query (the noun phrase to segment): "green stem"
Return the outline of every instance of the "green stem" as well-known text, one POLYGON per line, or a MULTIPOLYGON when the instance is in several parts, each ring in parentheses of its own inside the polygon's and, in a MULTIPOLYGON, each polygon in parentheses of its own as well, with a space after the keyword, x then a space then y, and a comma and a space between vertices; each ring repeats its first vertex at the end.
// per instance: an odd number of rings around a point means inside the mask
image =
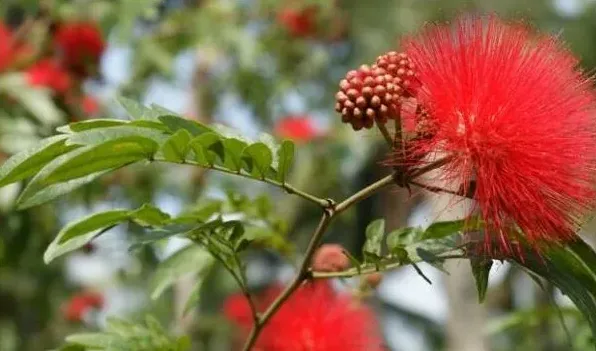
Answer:
POLYGON ((389 175, 359 191, 340 203, 335 207, 335 211, 338 213, 342 212, 356 203, 363 200, 383 188, 394 183, 396 175, 394 172, 393 174, 389 175))
POLYGON ((433 170, 441 167, 451 162, 452 158, 450 157, 446 157, 441 159, 434 161, 430 163, 425 166, 415 169, 409 174, 407 176, 408 179, 412 180, 424 174, 433 170))
POLYGON ((303 261, 297 274, 293 281, 286 288, 281 294, 269 307, 257 321, 254 325, 244 346, 243 350, 248 351, 252 348, 262 328, 274 314, 278 311, 281 306, 303 282, 308 275, 308 268, 312 257, 319 244, 319 242, 331 221, 335 213, 332 209, 326 209, 310 241, 304 257, 303 261))
POLYGON ((309 242, 304 258, 294 279, 274 302, 268 308, 253 326, 242 351, 249 351, 253 346, 259 334, 263 327, 282 305, 300 286, 310 275, 309 268, 310 263, 315 251, 319 245, 320 241, 334 217, 358 202, 365 199, 384 187, 393 184, 394 178, 393 174, 376 182, 365 188, 336 205, 335 206, 331 200, 323 207, 324 211, 323 215, 309 242))
POLYGON ((383 136, 387 144, 390 148, 393 148, 394 147, 394 143, 390 134, 385 125, 380 123, 376 123, 377 126, 379 130, 383 136))
MULTIPOLYGON (((386 265, 382 267, 374 266, 367 267, 358 269, 359 268, 352 268, 348 270, 337 272, 320 272, 314 271, 310 272, 310 276, 315 279, 342 278, 347 278, 357 276, 364 275, 377 272, 383 272, 398 268, 407 265, 423 261, 421 260, 415 260, 417 261, 403 262, 397 262, 386 265)), ((448 255, 440 256, 436 257, 437 260, 458 259, 466 258, 466 256, 455 254, 457 255, 448 255)))
POLYGON ((329 201, 318 197, 296 188, 287 183, 283 183, 273 179, 267 178, 256 178, 250 174, 242 170, 234 171, 218 165, 206 166, 190 160, 185 160, 182 163, 159 158, 153 161, 178 164, 186 164, 200 167, 213 170, 254 180, 258 180, 275 186, 281 188, 290 194, 294 194, 318 205, 324 208, 328 207, 331 203, 329 201))

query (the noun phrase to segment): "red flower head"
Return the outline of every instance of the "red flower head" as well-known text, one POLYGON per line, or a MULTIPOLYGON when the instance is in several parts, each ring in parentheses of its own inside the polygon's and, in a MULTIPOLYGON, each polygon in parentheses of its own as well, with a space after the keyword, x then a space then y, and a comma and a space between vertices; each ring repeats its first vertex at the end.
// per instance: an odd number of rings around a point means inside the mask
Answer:
POLYGON ((55 41, 56 45, 63 55, 63 59, 66 65, 73 69, 76 73, 84 75, 89 74, 89 68, 97 65, 102 54, 105 48, 105 44, 99 28, 94 24, 86 22, 77 22, 75 23, 69 23, 59 26, 55 35, 55 41))
POLYGON ((406 39, 402 47, 415 66, 417 77, 422 85, 417 93, 417 99, 432 133, 414 140, 415 147, 420 153, 435 152, 450 159, 444 170, 445 180, 471 191, 471 182, 476 181, 473 197, 486 226, 485 248, 494 253, 512 253, 512 230, 519 230, 533 247, 572 238, 581 216, 592 204, 595 194, 592 184, 596 157, 595 128, 595 98, 590 79, 576 68, 579 61, 553 37, 537 35, 521 24, 507 24, 494 17, 484 18, 462 18, 453 26, 432 26, 418 36, 406 39))
MULTIPOLYGON (((308 283, 299 288, 281 307, 265 326, 255 344, 255 349, 263 351, 300 351, 304 350, 317 351, 338 351, 383 350, 382 341, 374 315, 371 311, 348 295, 337 295, 327 281, 318 281, 313 283, 308 283)), ((248 328, 250 325, 240 323, 240 327, 248 328)), ((245 311, 249 311, 246 300, 242 300, 246 306, 245 311)))
POLYGON ((277 122, 274 128, 277 136, 293 140, 299 142, 307 142, 319 136, 320 133, 315 126, 312 119, 308 116, 302 116, 298 115, 296 116, 288 116, 283 118, 277 122))
POLYGON ((94 309, 101 309, 104 304, 104 300, 102 295, 92 292, 83 292, 73 296, 69 301, 68 301, 63 310, 63 314, 66 319, 73 322, 81 322, 85 316, 86 313, 94 309))
POLYGON ((316 15, 318 10, 316 6, 308 6, 301 9, 292 8, 290 7, 282 9, 277 16, 278 23, 284 27, 291 36, 295 37, 307 37, 313 35, 316 30, 316 15))
POLYGON ((27 78, 30 85, 37 86, 41 86, 50 88, 59 94, 63 94, 71 87, 71 79, 67 71, 55 61, 49 59, 45 59, 38 62, 27 70, 27 78))

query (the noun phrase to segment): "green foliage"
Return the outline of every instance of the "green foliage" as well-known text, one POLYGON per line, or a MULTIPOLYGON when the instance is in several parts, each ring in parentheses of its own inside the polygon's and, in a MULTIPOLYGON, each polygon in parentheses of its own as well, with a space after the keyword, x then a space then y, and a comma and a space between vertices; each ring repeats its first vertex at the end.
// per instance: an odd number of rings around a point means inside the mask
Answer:
POLYGON ((85 333, 70 335, 65 339, 69 344, 80 345, 93 350, 110 350, 133 351, 184 351, 190 349, 190 340, 185 336, 178 337, 170 336, 166 330, 153 317, 147 316, 144 324, 137 324, 123 320, 113 318, 108 320, 107 328, 105 332, 97 333, 85 333))
POLYGON ((472 272, 475 280, 477 289, 479 302, 483 302, 486 296, 487 291, 488 287, 488 280, 490 271, 493 265, 493 260, 489 259, 470 258, 470 263, 472 268, 472 272))
POLYGON ((82 247, 90 241, 116 225, 129 220, 134 221, 141 225, 150 226, 162 225, 168 222, 170 216, 147 204, 136 210, 128 210, 122 209, 105 211, 93 214, 71 223, 65 226, 58 234, 46 250, 44 257, 44 261, 48 263, 60 256, 82 247))
MULTIPOLYGON (((184 276, 191 275, 195 277, 195 284, 200 287, 205 276, 214 263, 213 257, 201 247, 196 245, 190 245, 174 254, 160 264, 154 273, 150 284, 151 298, 156 299, 170 286, 176 282, 180 278, 184 276)), ((196 297, 191 301, 195 303, 199 301, 196 297)))
POLYGON ((537 253, 531 248, 521 248, 521 257, 513 256, 510 260, 525 268, 533 276, 539 276, 552 283, 573 301, 589 322, 593 335, 596 335, 596 252, 579 237, 572 241, 565 244, 551 246, 543 252, 537 253))
POLYGON ((379 219, 372 222, 367 226, 365 235, 367 239, 364 245, 363 250, 363 254, 366 260, 369 260, 373 262, 378 261, 381 257, 381 249, 382 241, 384 236, 385 228, 385 220, 379 219))
POLYGON ((15 155, 0 167, 0 186, 34 176, 18 199, 18 206, 22 209, 41 204, 76 189, 108 172, 139 161, 159 161, 175 163, 188 163, 265 181, 281 186, 278 182, 285 180, 293 160, 293 143, 284 140, 282 147, 274 144, 270 146, 262 142, 250 143, 235 138, 227 137, 200 123, 169 114, 168 110, 155 106, 149 108, 123 98, 119 100, 131 117, 130 121, 111 120, 107 119, 74 123, 58 129, 63 134, 42 140, 38 145, 15 155), (274 168, 274 154, 281 159, 281 168, 274 168))

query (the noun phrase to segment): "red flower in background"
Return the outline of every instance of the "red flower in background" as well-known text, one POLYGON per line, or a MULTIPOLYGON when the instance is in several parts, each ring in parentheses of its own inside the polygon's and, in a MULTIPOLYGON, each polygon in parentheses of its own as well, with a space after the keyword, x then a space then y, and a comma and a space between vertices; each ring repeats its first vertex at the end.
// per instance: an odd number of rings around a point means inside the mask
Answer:
POLYGON ((28 69, 26 73, 29 84, 36 86, 41 86, 50 88, 59 94, 65 93, 70 87, 72 81, 67 71, 55 61, 50 59, 45 59, 40 61, 39 61, 28 69))
POLYGON ((552 37, 538 36, 522 25, 504 23, 496 18, 461 18, 454 26, 432 26, 417 37, 409 38, 403 43, 405 51, 416 67, 416 73, 422 85, 417 97, 418 103, 426 109, 435 127, 431 137, 418 140, 415 145, 420 154, 435 151, 451 159, 445 168, 444 179, 457 187, 462 184, 467 188, 473 179, 476 184, 473 197, 486 224, 485 249, 491 252, 512 253, 511 234, 513 229, 518 228, 530 244, 539 249, 541 244, 573 238, 579 220, 592 204, 595 197, 593 184, 596 155, 595 130, 595 98, 590 79, 576 68, 578 61, 552 37))
POLYGON ((316 30, 316 15, 318 10, 316 6, 308 6, 301 9, 291 8, 290 7, 282 9, 277 15, 277 21, 282 26, 294 37, 307 37, 313 35, 316 30))
POLYGON ((101 309, 104 305, 104 301, 103 296, 97 293, 91 292, 83 292, 73 296, 67 303, 64 307, 63 312, 64 318, 70 321, 75 322, 79 322, 83 321, 85 314, 90 311, 96 309, 101 309))
POLYGON ((55 35, 55 42, 62 55, 65 64, 79 74, 89 74, 89 68, 97 65, 102 54, 105 48, 105 43, 99 28, 94 24, 86 22, 74 22, 72 23, 66 23, 59 26, 55 35))
POLYGON ((95 115, 99 113, 100 109, 100 105, 97 99, 92 96, 88 95, 84 96, 82 100, 81 105, 83 112, 87 115, 95 115))
POLYGON ((28 54, 31 54, 28 46, 21 43, 16 43, 16 42, 10 29, 4 24, 0 22, 0 72, 5 70, 17 61, 23 58, 28 54))
POLYGON ((283 118, 277 122, 274 128, 276 135, 281 138, 285 138, 300 142, 307 142, 319 136, 320 133, 315 126, 312 119, 308 116, 288 116, 283 118))
MULTIPOLYGON (((383 350, 382 341, 374 315, 368 308, 356 301, 351 296, 337 294, 332 288, 327 281, 317 281, 308 283, 300 287, 280 308, 277 312, 264 327, 255 344, 255 349, 262 351, 300 351, 304 350, 317 351, 338 351, 383 350)), ((235 296, 228 300, 226 312, 226 316, 236 323, 246 332, 251 326, 252 321, 248 304, 243 297, 235 296)), ((265 306, 258 305, 259 311, 265 306)), ((272 302, 274 296, 270 296, 272 302)))
POLYGON ((0 72, 6 69, 12 62, 13 58, 12 35, 9 29, 2 23, 0 23, 0 72))

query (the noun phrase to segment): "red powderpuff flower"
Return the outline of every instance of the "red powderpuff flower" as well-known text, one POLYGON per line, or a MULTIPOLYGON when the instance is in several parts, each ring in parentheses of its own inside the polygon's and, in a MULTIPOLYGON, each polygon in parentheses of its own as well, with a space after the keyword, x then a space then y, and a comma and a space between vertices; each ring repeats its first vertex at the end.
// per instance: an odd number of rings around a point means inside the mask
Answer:
POLYGON ((60 95, 64 93, 71 87, 71 79, 67 71, 55 61, 49 59, 45 59, 38 62, 29 68, 26 73, 29 84, 36 86, 41 86, 50 88, 60 95))
POLYGON ((85 75, 89 73, 89 68, 97 65, 102 54, 105 48, 105 42, 99 29, 95 24, 86 22, 75 22, 60 25, 57 30, 55 36, 55 44, 62 53, 65 64, 77 73, 85 75))
POLYGON ((301 9, 292 8, 288 7, 283 9, 278 13, 277 18, 278 23, 284 27, 291 36, 296 37, 307 37, 313 35, 316 30, 316 15, 318 10, 316 6, 308 6, 301 9))
POLYGON ((299 142, 307 142, 319 136, 320 132, 315 126, 312 119, 308 116, 302 116, 288 116, 283 118, 277 122, 274 128, 277 136, 293 140, 299 142))
POLYGON ((573 238, 581 217, 591 206, 595 196, 592 184, 596 162, 595 121, 596 113, 595 98, 590 79, 576 68, 578 60, 553 37, 537 35, 522 24, 508 24, 494 17, 481 18, 461 18, 453 26, 432 26, 418 36, 405 39, 403 46, 413 63, 422 86, 416 97, 432 119, 434 130, 431 138, 421 138, 415 146, 422 153, 436 151, 450 159, 444 170, 445 181, 471 189, 470 182, 475 179, 474 200, 486 225, 485 248, 493 253, 512 253, 512 233, 514 229, 520 230, 529 244, 538 250, 542 244, 554 243, 573 238))
MULTIPOLYGON (((255 344, 255 349, 262 351, 356 351, 365 350, 369 351, 383 350, 381 337, 373 312, 348 295, 340 295, 335 293, 327 281, 316 281, 301 286, 280 308, 262 330, 255 344)), ((239 323, 241 327, 248 328, 251 324, 239 323)), ((232 319, 238 323, 239 319, 232 319)))
POLYGON ((91 292, 83 292, 73 296, 69 301, 68 301, 63 310, 64 318, 70 321, 75 322, 81 322, 85 316, 85 314, 92 310, 96 309, 100 309, 104 306, 104 301, 103 296, 97 293, 91 292))

